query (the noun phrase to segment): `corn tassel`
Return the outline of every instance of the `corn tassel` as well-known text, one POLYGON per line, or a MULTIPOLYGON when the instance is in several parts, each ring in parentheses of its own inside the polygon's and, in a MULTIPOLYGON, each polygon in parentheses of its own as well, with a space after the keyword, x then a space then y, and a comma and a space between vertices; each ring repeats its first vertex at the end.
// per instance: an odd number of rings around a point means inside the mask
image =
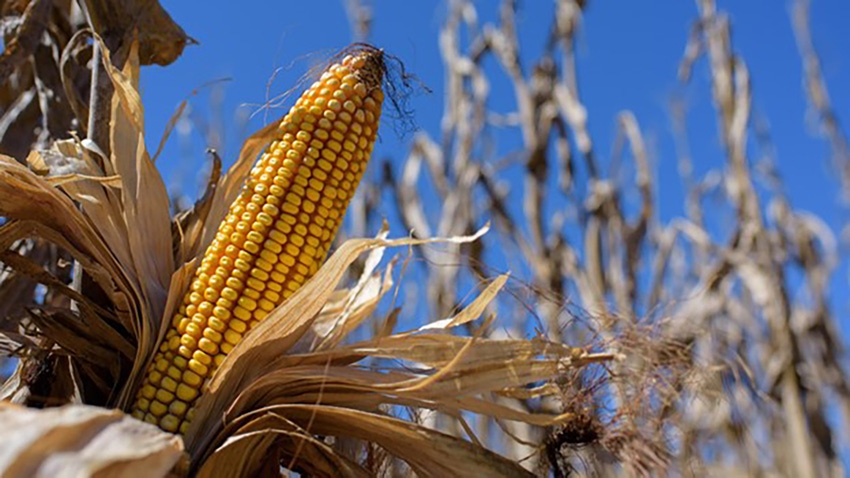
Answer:
POLYGON ((252 171, 239 197, 233 204, 208 248, 166 336, 150 366, 132 409, 132 416, 158 425, 166 431, 184 433, 193 415, 193 406, 207 381, 241 339, 271 311, 289 297, 316 272, 326 255, 366 166, 375 142, 382 102, 383 57, 379 50, 363 49, 330 66, 314 84, 300 97, 280 124, 280 138, 271 143, 252 171))

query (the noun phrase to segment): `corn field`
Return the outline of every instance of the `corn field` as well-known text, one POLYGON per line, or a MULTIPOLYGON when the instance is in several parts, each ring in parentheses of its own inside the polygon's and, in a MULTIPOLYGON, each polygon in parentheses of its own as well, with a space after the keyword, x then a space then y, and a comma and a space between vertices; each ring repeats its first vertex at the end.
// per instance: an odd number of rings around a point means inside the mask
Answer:
MULTIPOLYGON (((735 4, 696 0, 670 80, 682 91, 707 90, 714 129, 695 128, 688 98, 676 94, 665 99, 675 157, 662 157, 638 114, 623 107, 612 119, 597 115, 586 103, 581 71, 587 18, 617 5, 583 0, 550 0, 545 18, 526 18, 524 2, 438 1, 434 42, 416 48, 438 49, 443 69, 442 98, 432 94, 399 45, 374 43, 373 30, 388 19, 381 2, 346 0, 331 4, 349 19, 352 44, 321 57, 288 40, 280 53, 304 78, 258 108, 265 121, 232 152, 219 139, 240 134, 192 110, 196 92, 187 91, 161 138, 146 127, 144 77, 157 64, 165 76, 189 49, 203 49, 156 0, 0 0, 4 46, 0 65, 0 319, 0 476, 248 476, 782 476, 810 478, 846 475, 850 393, 841 323, 846 314, 848 228, 830 219, 850 207, 850 144, 829 92, 836 91, 812 34, 811 11, 822 1, 794 0, 782 7, 797 49, 778 52, 797 61, 808 113, 798 124, 815 135, 827 154, 805 158, 826 173, 816 194, 832 198, 830 210, 806 211, 786 191, 794 181, 758 105, 784 99, 760 97, 760 81, 735 43, 735 4), (201 192, 170 189, 162 170, 169 167, 168 141, 203 142, 201 192), (659 164, 676 164, 683 195, 681 205, 663 201, 659 164), (420 95, 439 105, 442 116, 430 125, 411 107, 420 95), (613 121, 614 144, 601 144, 589 124, 613 121), (528 27, 545 31, 545 41, 534 46, 520 40, 528 27), (717 153, 691 148, 694 137, 715 137, 717 153), (518 138, 508 152, 499 143, 503 137, 518 138)), ((264 46, 239 44, 245 53, 262 59, 264 46)))

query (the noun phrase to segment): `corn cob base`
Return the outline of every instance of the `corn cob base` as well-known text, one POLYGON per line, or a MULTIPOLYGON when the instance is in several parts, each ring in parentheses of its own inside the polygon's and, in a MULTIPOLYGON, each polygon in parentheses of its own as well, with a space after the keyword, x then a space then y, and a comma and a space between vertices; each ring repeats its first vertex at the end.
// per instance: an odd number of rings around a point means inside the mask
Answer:
POLYGON ((325 257, 368 162, 376 137, 382 102, 383 59, 380 50, 364 49, 331 66, 296 102, 280 125, 281 138, 271 144, 253 169, 245 187, 220 226, 201 263, 165 338, 149 368, 132 410, 134 417, 156 424, 166 431, 185 433, 193 414, 193 406, 207 381, 242 337, 314 274, 325 257))

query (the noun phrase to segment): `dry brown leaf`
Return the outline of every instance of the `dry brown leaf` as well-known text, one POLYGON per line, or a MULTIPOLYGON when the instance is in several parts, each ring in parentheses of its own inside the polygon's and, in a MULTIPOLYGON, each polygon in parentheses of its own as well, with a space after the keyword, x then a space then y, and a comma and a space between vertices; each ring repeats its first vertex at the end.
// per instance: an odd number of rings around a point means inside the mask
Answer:
MULTIPOLYGON (((160 317, 164 308, 169 281, 174 270, 172 255, 171 222, 169 200, 165 186, 159 173, 150 158, 144 142, 144 110, 137 90, 138 74, 138 45, 134 43, 124 71, 119 71, 113 67, 107 68, 115 90, 113 97, 110 138, 111 144, 111 163, 123 180, 122 197, 124 218, 126 222, 133 261, 150 313, 148 327, 159 325, 153 320, 160 317)), ((146 327, 142 327, 141 342, 145 341, 146 327)))
POLYGON ((0 475, 10 478, 21 477, 77 477, 81 476, 108 477, 150 477, 165 476, 180 459, 183 449, 182 441, 179 437, 163 432, 154 426, 134 419, 118 411, 80 405, 40 410, 24 408, 0 402, 0 475))
MULTIPOLYGON (((127 226, 122 217, 121 193, 117 188, 106 188, 101 184, 90 181, 75 181, 75 182, 59 184, 60 189, 65 192, 73 199, 79 202, 84 215, 89 217, 90 221, 119 263, 130 273, 129 267, 132 263, 127 226)), ((92 152, 77 141, 68 140, 54 143, 50 151, 30 155, 31 162, 43 162, 49 166, 48 181, 53 173, 62 173, 66 167, 77 173, 92 176, 111 177, 116 175, 110 162, 101 163, 107 168, 103 171, 92 156, 92 152)))
MULTIPOLYGON (((375 339, 350 346, 303 350, 297 345, 324 312, 326 321, 345 329, 344 306, 356 293, 356 286, 345 295, 336 294, 336 302, 323 309, 348 266, 359 253, 372 248, 421 243, 415 240, 362 239, 346 242, 311 281, 256 329, 226 359, 199 401, 196 415, 187 434, 187 443, 196 462, 213 461, 225 463, 225 457, 212 458, 218 453, 238 453, 244 449, 272 446, 268 440, 273 434, 278 441, 275 449, 284 455, 294 453, 290 435, 299 431, 290 428, 265 430, 266 435, 251 435, 232 441, 247 431, 263 431, 262 427, 248 426, 273 411, 307 429, 310 435, 329 435, 342 439, 357 439, 381 445, 392 455, 408 463, 418 473, 430 476, 454 476, 431 458, 414 457, 388 442, 407 439, 403 433, 432 436, 434 430, 388 416, 385 408, 395 406, 437 410, 459 419, 467 412, 544 427, 564 423, 572 414, 555 415, 530 412, 496 402, 494 393, 510 396, 516 388, 531 398, 553 393, 551 388, 524 389, 528 384, 548 380, 569 368, 612 358, 587 355, 583 350, 539 340, 490 340, 416 331, 375 339), (326 413, 347 415, 368 424, 369 434, 364 435, 356 424, 327 420, 340 428, 331 431, 316 424, 326 413), (400 366, 373 370, 356 367, 354 363, 370 356, 402 361, 400 366), (293 418, 291 407, 308 407, 312 413, 306 421, 293 418)), ((494 280, 475 300, 453 317, 436 323, 441 330, 467 323, 479 317, 508 279, 505 275, 494 280)), ((482 458, 458 457, 470 469, 457 471, 458 477, 474 471, 479 476, 499 476, 516 471, 490 461, 489 453, 467 441, 449 437, 464 444, 455 452, 460 455, 474 449, 488 456, 482 458)), ((232 469, 235 474, 244 466, 253 471, 263 453, 252 453, 253 458, 232 469)), ((374 275, 370 266, 357 285, 368 284, 374 275)))
POLYGON ((498 277, 478 296, 474 302, 453 317, 429 323, 419 329, 421 331, 437 329, 450 329, 477 319, 484 311, 486 307, 495 297, 507 281, 509 275, 505 274, 498 277))
POLYGON ((214 454, 204 462, 197 476, 213 478, 220 476, 236 477, 261 476, 261 472, 269 459, 269 453, 273 452, 276 441, 275 435, 271 433, 256 432, 232 437, 214 454))
POLYGON ((196 43, 172 19, 158 1, 150 0, 88 0, 86 4, 91 16, 95 31, 102 35, 111 35, 113 40, 121 40, 121 43, 129 43, 131 38, 141 44, 140 51, 141 64, 149 64, 168 65, 178 58, 187 44, 196 43), (124 38, 114 38, 120 34, 124 38))
MULTIPOLYGON (((132 290, 133 283, 125 268, 117 260, 121 248, 112 249, 112 244, 105 243, 101 232, 110 228, 110 222, 96 223, 88 219, 73 203, 69 198, 46 181, 19 164, 11 158, 0 156, 0 215, 16 220, 0 226, 0 245, 5 250, 16 240, 36 236, 40 237, 66 250, 84 265, 89 275, 109 294, 117 293, 121 290, 132 290), (38 223, 29 219, 38 217, 38 223)), ((120 322, 131 331, 136 320, 136 309, 122 309, 119 305, 116 312, 120 322)))
MULTIPOLYGON (((122 326, 134 335, 138 345, 129 378, 116 393, 110 393, 110 404, 123 404, 131 394, 135 378, 158 339, 169 286, 174 272, 169 201, 162 179, 149 157, 144 142, 144 112, 137 88, 139 69, 137 45, 133 45, 122 72, 110 66, 108 53, 104 59, 116 93, 112 97, 112 120, 110 124, 111 157, 94 159, 100 154, 96 144, 69 140, 56 142, 49 151, 29 154, 28 162, 45 174, 43 178, 22 167, 13 167, 10 161, 0 161, 0 190, 8 188, 5 201, 0 198, 0 214, 12 219, 39 218, 37 230, 26 230, 14 222, 1 226, 0 236, 24 238, 37 235, 68 251, 106 293, 122 326), (120 188, 110 186, 116 176, 121 180, 120 188), (80 203, 75 205, 68 197, 80 203)), ((89 312, 86 318, 101 321, 109 318, 109 313, 96 317, 89 312)), ((62 335, 76 327, 54 328, 52 332, 62 335)), ((95 324, 89 330, 104 330, 114 326, 95 324)), ((71 297, 84 306, 89 304, 78 297, 71 297)))
MULTIPOLYGON (((327 409, 370 415, 379 423, 396 419, 386 415, 387 407, 395 406, 436 410, 461 420, 466 412, 543 427, 558 425, 571 418, 572 414, 555 415, 530 412, 498 402, 495 395, 511 396, 524 393, 527 399, 552 394, 552 387, 525 388, 528 384, 548 380, 570 367, 579 367, 593 361, 610 360, 611 356, 590 356, 582 350, 542 340, 495 340, 452 336, 447 334, 409 332, 351 345, 293 355, 293 344, 311 322, 309 318, 320 304, 301 304, 304 316, 283 315, 290 321, 279 325, 292 327, 276 344, 277 358, 269 355, 243 363, 254 366, 248 370, 238 361, 230 372, 241 371, 230 382, 216 374, 212 382, 219 380, 218 399, 209 399, 209 390, 202 396, 196 421, 200 415, 203 426, 193 425, 189 432, 191 452, 197 462, 205 461, 216 453, 223 453, 229 440, 249 430, 260 431, 247 425, 279 407, 301 405, 313 407, 317 416, 327 409), (366 369, 352 365, 367 356, 400 360, 400 366, 366 369)), ((440 329, 465 323, 478 317, 504 284, 507 276, 494 281, 469 306, 441 325, 440 329)), ((293 453, 291 444, 280 429, 265 431, 279 438, 276 449, 284 454, 293 453)), ((332 435, 341 439, 360 439, 381 444, 370 437, 359 436, 346 428, 332 435)), ((424 473, 438 476, 446 472, 433 463, 424 473)), ((326 434, 315 429, 312 419, 307 423, 298 423, 314 434, 326 434)), ((319 294, 327 296, 338 278, 334 278, 319 294)), ((258 446, 270 446, 264 437, 252 435, 258 446)), ((408 424, 419 432, 427 434, 433 431, 416 424, 408 424)), ((409 459, 388 448, 389 453, 416 467, 409 459)), ((272 342, 259 341, 258 347, 272 347, 272 342)), ((340 315, 345 308, 337 305, 333 309, 340 315)), ((330 267, 348 267, 344 261, 330 267)), ((372 424, 375 435, 392 432, 376 430, 372 424)), ((244 353, 247 358, 255 350, 247 349, 244 353)), ((250 466, 260 466, 256 461, 250 461, 250 466)))
POLYGON ((198 476, 263 476, 256 471, 266 466, 279 467, 281 459, 290 469, 307 473, 311 476, 324 477, 344 476, 365 478, 371 475, 361 467, 283 416, 273 413, 265 413, 243 426, 205 461, 198 476))
POLYGON ((24 404, 30 393, 27 384, 23 383, 22 363, 18 362, 15 370, 0 387, 0 403, 4 403, 20 405, 24 404))
MULTIPOLYGON (((381 261, 385 248, 379 247, 371 251, 365 260, 361 276, 356 284, 336 301, 332 296, 314 320, 311 332, 315 334, 309 350, 316 351, 329 349, 337 346, 354 330, 373 313, 380 301, 393 285, 392 275, 393 267, 393 262, 389 263, 383 273, 383 277, 376 270, 381 261)), ((382 229, 377 237, 384 240, 388 233, 388 229, 382 229)), ((305 341, 310 339, 309 335, 304 337, 305 341)))
MULTIPOLYGON (((150 351, 158 341, 171 278, 174 273, 169 197, 161 177, 150 157, 144 141, 144 110, 138 91, 139 70, 138 43, 133 42, 124 70, 120 71, 109 63, 108 53, 104 55, 104 61, 115 91, 112 97, 112 112, 110 133, 111 151, 110 162, 124 182, 121 194, 123 219, 127 229, 133 269, 141 294, 138 298, 143 301, 142 320, 133 325, 139 346, 133 368, 127 382, 132 385, 145 365, 150 351)), ((132 393, 133 386, 124 389, 120 399, 122 405, 132 393)))
MULTIPOLYGON (((416 378, 416 374, 403 369, 371 370, 348 366, 342 362, 323 365, 282 367, 253 382, 231 405, 225 417, 225 423, 239 423, 257 411, 276 404, 291 403, 303 403, 350 407, 378 413, 386 405, 397 405, 433 409, 459 416, 464 410, 501 419, 520 421, 541 426, 549 426, 562 422, 566 416, 533 413, 511 409, 483 398, 476 398, 474 391, 465 390, 447 392, 439 390, 433 394, 429 388, 416 388, 408 386, 409 382, 416 378)), ((482 394, 502 390, 522 379, 510 380, 504 373, 486 382, 477 379, 481 374, 475 371, 467 371, 454 377, 437 382, 436 388, 441 389, 444 384, 454 388, 465 388, 467 383, 485 383, 479 390, 482 394)), ((528 389, 528 397, 540 396, 550 391, 544 388, 528 389)), ((541 367, 540 380, 551 377, 551 371, 541 367)))
MULTIPOLYGON (((391 358, 395 358, 434 367, 442 367, 455 359, 458 354, 472 339, 465 337, 459 337, 446 334, 421 333, 416 335, 401 334, 361 342, 337 349, 335 353, 391 358)), ((486 339, 478 339, 472 346, 474 350, 470 352, 461 359, 460 364, 467 365, 512 359, 521 361, 547 357, 555 357, 568 358, 581 351, 562 344, 550 342, 540 339, 525 340, 521 339, 508 340, 486 339)))
POLYGON ((314 277, 303 286, 288 300, 271 312, 258 326, 251 330, 227 357, 213 377, 209 385, 196 404, 196 414, 186 434, 187 447, 193 455, 209 443, 216 436, 213 432, 220 424, 214 417, 222 416, 229 403, 256 377, 261 376, 274 359, 286 353, 303 337, 342 278, 349 266, 360 254, 374 248, 444 242, 451 243, 464 243, 476 240, 487 231, 489 224, 472 236, 432 239, 353 239, 345 242, 327 261, 314 277))
POLYGON ((119 188, 123 186, 123 184, 120 176, 115 175, 115 176, 102 177, 79 174, 67 174, 65 175, 53 175, 46 178, 49 183, 55 186, 59 186, 78 181, 90 181, 114 188, 119 188))
POLYGON ((270 409, 307 430, 311 434, 325 436, 349 436, 379 445, 393 455, 407 462, 418 476, 461 477, 527 477, 534 476, 514 462, 465 440, 447 435, 404 420, 350 409, 317 405, 279 405, 270 409))

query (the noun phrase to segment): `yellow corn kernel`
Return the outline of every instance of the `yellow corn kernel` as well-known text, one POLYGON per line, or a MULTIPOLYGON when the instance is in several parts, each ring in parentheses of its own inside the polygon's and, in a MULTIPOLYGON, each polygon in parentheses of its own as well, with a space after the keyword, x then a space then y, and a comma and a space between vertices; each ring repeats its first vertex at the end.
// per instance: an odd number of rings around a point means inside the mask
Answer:
POLYGON ((156 388, 148 384, 148 385, 143 386, 141 390, 140 391, 140 395, 144 398, 150 400, 154 399, 156 392, 156 388))
POLYGON ((209 371, 208 367, 193 359, 188 362, 189 370, 186 372, 190 371, 193 372, 199 376, 206 376, 209 371))
POLYGON ((212 363, 212 359, 209 355, 199 350, 192 353, 192 359, 200 363, 208 366, 212 363))
POLYGON ((184 416, 188 407, 186 403, 178 400, 173 401, 168 408, 169 413, 178 417, 184 416))
POLYGON ((155 399, 150 405, 149 409, 149 413, 155 416, 159 417, 163 415, 167 412, 167 407, 161 402, 155 399))
POLYGON ((178 431, 180 420, 179 418, 171 414, 165 416, 161 419, 159 424, 162 429, 166 431, 174 433, 178 431))
POLYGON ((193 402, 198 394, 198 388, 194 388, 182 383, 178 386, 176 394, 179 399, 188 403, 193 402))
POLYGON ((234 345, 238 344, 241 340, 243 336, 239 333, 233 330, 229 330, 224 333, 224 338, 227 343, 234 345))
POLYGON ((150 404, 149 400, 144 398, 140 398, 137 403, 138 407, 139 410, 143 412, 147 412, 149 408, 150 404))
POLYGON ((176 391, 177 383, 175 380, 170 377, 166 377, 161 381, 160 386, 168 392, 172 392, 176 391))
POLYGON ((198 387, 202 384, 203 380, 201 375, 192 370, 186 370, 182 376, 183 382, 190 386, 194 387, 198 387))
POLYGON ((150 378, 151 382, 158 383, 161 381, 163 376, 162 373, 157 370, 153 370, 148 373, 148 377, 150 378))
POLYGON ((163 388, 161 388, 156 391, 155 398, 159 401, 166 404, 170 403, 174 398, 174 394, 168 391, 163 388))

